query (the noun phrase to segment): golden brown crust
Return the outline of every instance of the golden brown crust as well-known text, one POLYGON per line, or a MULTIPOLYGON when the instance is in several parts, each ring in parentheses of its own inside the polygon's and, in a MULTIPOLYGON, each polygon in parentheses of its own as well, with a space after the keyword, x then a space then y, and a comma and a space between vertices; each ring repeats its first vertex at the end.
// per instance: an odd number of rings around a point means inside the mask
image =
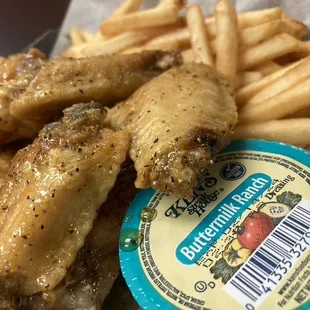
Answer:
POLYGON ((59 59, 46 64, 22 96, 13 101, 10 107, 10 111, 13 116, 19 119, 45 119, 59 113, 65 108, 79 102, 88 102, 92 100, 107 105, 107 106, 125 99, 141 86, 154 77, 173 66, 181 64, 181 58, 179 53, 155 51, 142 52, 144 53, 125 55, 120 55, 98 56, 82 59, 59 59))
POLYGON ((11 101, 19 96, 24 92, 26 88, 34 78, 40 69, 45 60, 45 55, 35 49, 31 49, 28 54, 20 54, 11 56, 7 59, 4 59, 0 65, 0 144, 8 143, 17 140, 25 138, 33 138, 43 126, 44 124, 40 122, 34 122, 26 120, 24 122, 17 119, 10 114, 10 107, 11 101))
POLYGON ((129 141, 128 133, 118 132, 103 127, 103 123, 106 112, 98 103, 76 105, 65 110, 63 119, 59 122, 46 125, 33 144, 18 152, 11 163, 7 178, 0 190, 1 201, 0 206, 0 292, 12 292, 24 295, 29 295, 41 291, 54 288, 66 274, 68 268, 73 262, 78 251, 83 245, 86 235, 90 230, 100 205, 105 201, 110 190, 113 186, 121 165, 126 157, 129 141))
POLYGON ((193 189, 198 183, 200 177, 209 165, 216 153, 228 144, 233 129, 237 121, 237 111, 231 88, 225 80, 212 68, 202 64, 189 64, 172 69, 140 88, 132 97, 109 112, 108 118, 112 126, 116 128, 126 128, 131 133, 132 139, 130 154, 138 174, 136 185, 139 188, 153 187, 162 192, 172 193, 178 196, 185 197, 191 196, 193 189))

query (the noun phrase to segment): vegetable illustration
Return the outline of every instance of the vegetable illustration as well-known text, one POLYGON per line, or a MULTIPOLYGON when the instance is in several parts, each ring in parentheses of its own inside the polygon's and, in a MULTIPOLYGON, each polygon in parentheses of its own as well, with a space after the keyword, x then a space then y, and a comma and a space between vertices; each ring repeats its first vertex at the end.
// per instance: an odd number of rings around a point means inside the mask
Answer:
POLYGON ((253 250, 245 249, 236 238, 233 241, 228 244, 222 254, 222 258, 217 261, 214 266, 211 267, 210 270, 216 280, 217 279, 222 278, 222 281, 225 285, 229 280, 237 271, 244 262, 250 257, 253 250))
POLYGON ((260 212, 253 212, 249 215, 248 215, 240 229, 239 232, 238 240, 241 244, 244 247, 251 250, 255 250, 264 240, 271 232, 275 226, 272 220, 269 216, 264 213, 260 212))
POLYGON ((220 258, 215 264, 215 265, 210 268, 210 271, 213 275, 215 280, 222 278, 222 282, 225 284, 229 281, 231 277, 235 274, 240 267, 241 265, 235 266, 237 267, 232 267, 228 265, 226 260, 224 258, 220 258))
POLYGON ((280 195, 277 196, 277 201, 280 203, 284 204, 288 206, 292 209, 301 201, 302 197, 301 195, 292 193, 293 192, 287 191, 289 192, 284 192, 280 195))
POLYGON ((275 225, 278 225, 281 221, 291 210, 291 208, 285 204, 277 202, 271 202, 265 204, 261 207, 260 207, 259 211, 265 214, 271 218, 275 225))
POLYGON ((252 252, 252 250, 247 249, 243 247, 242 246, 238 239, 234 239, 232 242, 227 245, 222 255, 227 264, 232 267, 236 267, 239 265, 244 263, 250 256, 252 252))

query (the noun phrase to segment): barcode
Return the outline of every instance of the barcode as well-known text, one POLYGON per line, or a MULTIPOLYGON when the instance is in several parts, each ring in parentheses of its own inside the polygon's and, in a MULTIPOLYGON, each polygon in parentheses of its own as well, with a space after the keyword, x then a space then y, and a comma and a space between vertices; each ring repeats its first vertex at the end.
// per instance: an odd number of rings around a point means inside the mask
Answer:
POLYGON ((267 298, 296 263, 305 251, 309 250, 310 240, 310 204, 306 201, 302 201, 288 214, 254 253, 251 257, 239 270, 227 284, 224 290, 246 308, 250 310, 255 309, 267 298))

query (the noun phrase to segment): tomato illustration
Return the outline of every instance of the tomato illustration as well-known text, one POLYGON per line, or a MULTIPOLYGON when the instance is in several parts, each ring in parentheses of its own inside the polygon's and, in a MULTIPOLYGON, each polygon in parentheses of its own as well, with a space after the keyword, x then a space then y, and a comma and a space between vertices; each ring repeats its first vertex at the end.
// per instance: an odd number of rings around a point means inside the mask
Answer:
POLYGON ((267 215, 261 212, 253 212, 246 218, 243 224, 238 233, 238 240, 242 246, 248 249, 255 250, 273 230, 275 226, 271 218, 267 215))

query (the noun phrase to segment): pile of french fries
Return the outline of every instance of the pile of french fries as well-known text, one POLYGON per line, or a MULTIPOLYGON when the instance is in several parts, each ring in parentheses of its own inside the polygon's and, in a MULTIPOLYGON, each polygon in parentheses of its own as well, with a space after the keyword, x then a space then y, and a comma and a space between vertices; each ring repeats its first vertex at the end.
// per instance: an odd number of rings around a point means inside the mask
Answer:
POLYGON ((214 67, 227 78, 234 90, 239 112, 239 124, 235 130, 234 139, 254 138, 278 141, 302 147, 310 151, 310 42, 302 41, 307 33, 307 28, 303 23, 289 18, 280 7, 238 14, 229 0, 218 0, 214 16, 205 17, 201 8, 196 5, 188 7, 186 0, 161 0, 155 8, 141 11, 143 0, 125 0, 121 7, 106 21, 101 24, 97 35, 84 30, 72 29, 71 33, 72 45, 62 56, 77 58, 115 53, 124 54, 140 52, 146 50, 180 50, 185 61, 203 63, 214 67))

